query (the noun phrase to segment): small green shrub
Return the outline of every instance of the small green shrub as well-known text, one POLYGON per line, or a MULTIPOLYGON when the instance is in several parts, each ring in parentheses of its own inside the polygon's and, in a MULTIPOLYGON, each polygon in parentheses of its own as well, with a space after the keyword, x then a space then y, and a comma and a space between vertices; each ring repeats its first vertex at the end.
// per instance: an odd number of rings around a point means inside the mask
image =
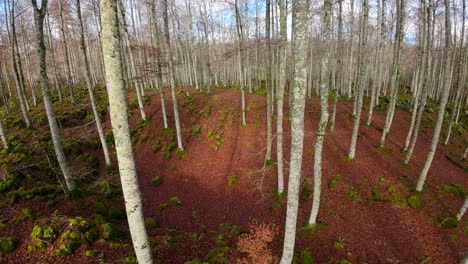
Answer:
POLYGON ((159 176, 157 176, 153 178, 152 181, 151 181, 154 186, 160 186, 162 183, 162 178, 159 176))
POLYGON ((158 206, 158 210, 160 211, 163 211, 167 209, 169 206, 169 204, 167 203, 162 203, 158 206))
POLYGON ((339 249, 343 248, 345 247, 345 243, 343 238, 339 237, 339 239, 338 240, 333 242, 333 247, 339 249))
POLYGON ((102 232, 102 236, 106 239, 115 240, 113 239, 118 239, 122 237, 124 233, 123 232, 120 228, 120 227, 114 224, 110 223, 105 223, 101 225, 102 232))
POLYGON ((176 205, 180 205, 182 204, 181 200, 177 197, 173 197, 170 199, 173 204, 176 205))
POLYGON ((159 227, 158 223, 157 222, 154 218, 146 218, 146 224, 150 227, 155 228, 159 227))
POLYGON ((12 237, 0 237, 0 256, 5 256, 15 251, 18 245, 18 241, 16 238, 12 237))
POLYGON ((238 174, 233 172, 234 173, 229 174, 227 178, 227 181, 228 185, 237 185, 239 181, 239 177, 238 174))
POLYGON ((443 185, 443 190, 448 193, 452 193, 457 197, 463 199, 465 196, 465 192, 461 186, 457 184, 449 184, 444 186, 443 185))
POLYGON ((414 195, 413 195, 407 198, 407 202, 410 207, 415 209, 419 209, 423 208, 424 205, 421 196, 418 194, 414 195))

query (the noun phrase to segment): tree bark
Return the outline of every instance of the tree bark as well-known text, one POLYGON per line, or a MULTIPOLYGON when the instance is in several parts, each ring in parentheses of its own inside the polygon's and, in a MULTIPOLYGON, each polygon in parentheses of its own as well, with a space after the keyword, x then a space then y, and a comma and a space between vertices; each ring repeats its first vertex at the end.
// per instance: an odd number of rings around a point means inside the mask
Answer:
POLYGON ((294 252, 296 228, 299 199, 299 192, 302 164, 304 132, 304 117, 306 90, 307 68, 306 58, 307 52, 308 12, 309 14, 308 0, 294 0, 297 16, 295 21, 296 25, 296 32, 294 38, 296 53, 294 83, 293 89, 294 101, 292 110, 291 135, 290 172, 289 176, 285 233, 282 256, 280 264, 291 264, 294 252))
POLYGON ((121 181, 130 232, 135 252, 138 262, 142 264, 153 263, 150 243, 146 232, 142 204, 142 200, 138 184, 127 113, 128 111, 122 73, 122 63, 120 59, 120 41, 117 18, 117 0, 102 0, 101 5, 102 27, 102 40, 107 89, 108 93, 110 114, 115 143, 121 181))
POLYGON ((451 28, 450 5, 450 0, 445 0, 445 49, 444 76, 444 80, 443 93, 441 99, 434 132, 432 140, 423 169, 420 174, 416 188, 417 191, 422 191, 426 178, 434 157, 437 147, 443 123, 443 121, 451 85, 451 74, 452 48, 451 28))
POLYGON ((320 205, 321 189, 322 161, 322 153, 325 135, 327 128, 329 115, 328 106, 329 82, 329 71, 330 43, 331 26, 332 0, 324 0, 323 32, 322 41, 322 48, 320 79, 320 91, 321 111, 321 115, 317 131, 317 136, 315 144, 314 159, 314 181, 313 200, 311 214, 309 220, 309 225, 313 225, 316 224, 320 205))
POLYGON ((47 116, 52 139, 56 156, 69 192, 73 192, 76 188, 74 180, 72 177, 68 163, 66 158, 61 140, 60 131, 57 122, 54 109, 51 98, 47 73, 46 64, 46 50, 44 36, 44 22, 47 6, 47 0, 42 0, 40 9, 35 0, 32 0, 32 7, 34 11, 34 17, 36 32, 36 39, 39 57, 40 79, 44 103, 47 116))
POLYGON ((367 83, 366 78, 366 61, 365 56, 367 44, 368 12, 369 11, 368 4, 368 0, 364 0, 362 6, 361 24, 359 46, 358 68, 359 72, 359 76, 357 84, 356 105, 356 112, 354 116, 354 123, 349 153, 348 157, 351 161, 355 158, 355 154, 356 146, 360 123, 362 108, 364 91, 367 83))
POLYGON ((175 81, 173 61, 172 52, 170 44, 170 40, 168 20, 168 9, 167 0, 163 0, 164 23, 164 27, 166 44, 165 47, 167 59, 169 66, 169 75, 173 105, 174 116, 177 136, 178 147, 180 150, 184 150, 182 139, 182 133, 180 125, 179 115, 178 108, 176 90, 176 85, 175 81))

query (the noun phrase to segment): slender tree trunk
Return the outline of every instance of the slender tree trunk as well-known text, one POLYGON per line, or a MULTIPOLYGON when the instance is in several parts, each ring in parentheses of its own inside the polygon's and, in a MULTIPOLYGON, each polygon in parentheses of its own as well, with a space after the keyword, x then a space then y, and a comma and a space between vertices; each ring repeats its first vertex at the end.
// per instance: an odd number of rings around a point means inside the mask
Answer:
POLYGON ((166 43, 165 47, 167 59, 169 66, 169 74, 171 90, 173 105, 174 116, 177 136, 178 147, 180 150, 184 150, 182 139, 180 123, 179 116, 177 100, 176 89, 173 61, 172 52, 170 44, 169 26, 168 21, 168 11, 167 0, 163 0, 164 8, 163 6, 164 18, 164 27, 166 43))
POLYGON ((18 65, 18 60, 19 54, 16 52, 17 48, 15 20, 14 1, 11 2, 10 9, 10 28, 11 26, 10 36, 11 54, 13 71, 14 73, 17 91, 20 107, 23 117, 25 124, 27 128, 32 127, 32 123, 28 111, 28 107, 26 98, 24 94, 24 89, 22 81, 21 83, 21 78, 20 69, 18 65))
POLYGON ((242 58, 243 58, 242 54, 244 45, 243 34, 243 28, 240 14, 238 4, 238 0, 235 0, 235 6, 236 26, 238 38, 238 59, 239 81, 241 93, 241 103, 242 119, 242 123, 245 127, 246 123, 246 110, 245 89, 243 77, 243 62, 242 58))
POLYGON ((317 221, 317 216, 319 211, 321 191, 322 160, 322 153, 325 135, 327 128, 329 113, 328 109, 329 77, 329 71, 330 43, 331 26, 332 0, 324 0, 323 32, 322 39, 322 50, 320 78, 320 91, 321 111, 321 115, 317 131, 317 136, 315 144, 314 159, 314 180, 313 201, 311 213, 309 220, 309 225, 314 225, 317 221))
POLYGON ((273 103, 272 90, 272 82, 271 69, 272 71, 271 62, 272 64, 271 58, 272 50, 271 52, 270 35, 270 24, 271 26, 270 15, 271 11, 270 9, 271 5, 270 0, 266 0, 266 17, 265 24, 266 22, 265 32, 267 48, 266 69, 266 78, 267 104, 266 109, 267 107, 267 113, 266 117, 267 121, 267 136, 266 149, 265 162, 269 161, 271 160, 272 138, 272 127, 273 111, 272 107, 273 103))
POLYGON ((62 42, 62 48, 64 52, 64 58, 66 66, 67 82, 70 94, 70 99, 72 104, 75 104, 75 100, 73 82, 71 74, 71 70, 69 58, 69 48, 67 44, 67 40, 64 28, 65 28, 65 25, 63 17, 63 12, 62 1, 65 1, 63 0, 59 0, 59 10, 60 30, 62 42))
MULTIPOLYGON (((119 0, 119 9, 121 14, 122 20, 122 26, 125 44, 128 50, 128 57, 130 65, 130 76, 129 76, 132 80, 137 77, 136 74, 135 58, 134 58, 128 30, 126 22, 125 14, 125 10, 123 5, 122 0, 119 0)), ((135 86, 136 93, 137 97, 137 100, 142 120, 146 120, 146 114, 144 108, 142 97, 142 93, 140 88, 137 84, 137 82, 132 82, 135 86)))
POLYGON ((357 85, 356 106, 356 113, 354 116, 354 123, 349 153, 348 158, 352 160, 355 158, 355 154, 357 139, 360 123, 364 91, 367 83, 365 74, 366 72, 366 56, 365 56, 367 44, 368 13, 368 0, 364 0, 362 6, 361 24, 359 46, 359 53, 358 62, 359 76, 357 85))
MULTIPOLYGON (((463 45, 465 36, 465 19, 463 19, 462 26, 462 30, 460 43, 460 47, 459 49, 460 53, 458 57, 458 66, 457 73, 456 86, 457 90, 453 106, 451 113, 446 136, 444 143, 444 146, 448 144, 450 139, 452 127, 454 122, 455 122, 457 105, 461 103, 461 96, 463 87, 462 78, 463 63, 465 60, 465 54, 463 45)), ((462 1, 462 17, 466 17, 465 16, 466 1, 462 1)))
POLYGON ((460 210, 456 216, 457 220, 460 221, 461 221, 461 220, 465 213, 468 208, 468 197, 466 198, 465 198, 464 202, 461 208, 460 209, 460 210))
POLYGON ((280 38, 279 57, 280 63, 279 81, 277 101, 277 162, 278 184, 278 193, 284 193, 283 150, 283 111, 284 91, 286 80, 286 64, 287 59, 286 55, 287 33, 287 12, 285 4, 285 0, 279 0, 280 18, 280 38))
POLYGON ((146 232, 142 204, 142 200, 138 184, 127 113, 128 111, 122 73, 122 64, 120 58, 120 41, 117 17, 117 0, 101 0, 102 29, 102 40, 105 69, 111 121, 114 137, 123 192, 124 196, 128 222, 134 248, 137 259, 140 264, 146 264, 153 263, 150 243, 146 232))
POLYGON ((10 145, 6 132, 5 128, 3 124, 3 119, 0 115, 0 137, 2 141, 3 145, 3 148, 8 149, 10 145))
POLYGON ((69 168, 61 141, 60 131, 57 122, 54 109, 52 103, 49 87, 46 65, 46 50, 44 36, 44 22, 47 6, 47 0, 42 0, 40 9, 35 0, 32 0, 32 7, 34 11, 34 18, 36 30, 36 38, 39 57, 40 79, 44 103, 49 125, 53 144, 56 156, 67 186, 68 191, 70 192, 74 191, 76 187, 69 168))
POLYGON ((294 101, 292 110, 291 139, 290 168, 288 187, 288 197, 286 217, 285 232, 281 264, 290 264, 293 259, 296 231, 297 217, 299 202, 299 191, 302 166, 303 145, 304 135, 304 117, 306 90, 307 69, 306 56, 307 58, 308 12, 309 14, 308 0, 295 0, 296 18, 295 23, 297 23, 294 38, 296 53, 294 82, 293 89, 294 101))
POLYGON ((100 116, 96 105, 96 101, 94 93, 94 89, 91 77, 91 72, 88 57, 86 50, 86 47, 84 34, 83 23, 81 15, 81 9, 80 0, 76 0, 76 8, 79 25, 80 37, 80 49, 82 54, 84 65, 85 71, 85 75, 86 83, 89 95, 95 121, 102 148, 105 158, 106 166, 111 166, 111 161, 108 148, 107 143, 105 139, 100 116))
POLYGON ((384 127, 381 138, 380 145, 382 147, 384 146, 386 138, 390 130, 395 112, 395 108, 398 92, 400 76, 400 66, 401 48, 404 34, 403 31, 405 15, 405 0, 399 0, 397 3, 397 14, 398 18, 395 36, 395 42, 394 47, 393 62, 390 93, 390 102, 387 111, 385 126, 384 127))
POLYGON ((342 18, 343 10, 343 1, 345 0, 341 0, 337 2, 339 3, 338 10, 338 28, 337 45, 338 53, 336 58, 337 62, 337 70, 335 78, 337 79, 337 84, 334 90, 334 99, 332 113, 330 119, 330 132, 335 132, 335 127, 337 107, 338 100, 343 83, 342 81, 343 79, 342 75, 343 73, 342 51, 343 45, 342 46, 343 38, 342 40, 343 32, 343 22, 342 18))
POLYGON ((163 58, 161 54, 162 49, 160 43, 161 43, 158 31, 158 27, 156 13, 156 4, 152 2, 151 7, 151 26, 153 38, 155 39, 155 45, 154 45, 157 50, 156 60, 157 72, 157 86, 159 91, 162 109, 164 128, 168 128, 167 111, 166 113, 165 100, 163 83, 162 74, 162 65, 161 61, 163 58))
POLYGON ((434 157, 435 153, 436 152, 445 113, 449 94, 450 93, 451 79, 450 72, 451 74, 452 49, 451 28, 450 5, 450 0, 445 0, 445 49, 444 76, 444 84, 442 90, 442 97, 441 99, 434 132, 432 140, 426 161, 419 177, 416 189, 418 191, 422 191, 426 178, 434 157))

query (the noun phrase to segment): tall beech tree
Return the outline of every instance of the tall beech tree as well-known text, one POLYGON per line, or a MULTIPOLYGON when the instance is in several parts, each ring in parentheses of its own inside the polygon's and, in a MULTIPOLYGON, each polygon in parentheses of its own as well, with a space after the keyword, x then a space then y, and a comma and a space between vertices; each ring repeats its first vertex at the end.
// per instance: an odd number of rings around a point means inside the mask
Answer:
POLYGON ((109 95, 109 105, 110 115, 114 137, 121 183, 124 197, 128 223, 135 253, 139 263, 153 263, 150 243, 146 232, 142 204, 142 200, 139 188, 134 158, 127 113, 128 109, 122 73, 122 68, 120 42, 120 38, 117 15, 117 0, 101 0, 102 34, 102 42, 105 68, 107 91, 109 95))
POLYGON ((329 113, 328 107, 329 81, 329 61, 331 45, 330 44, 330 37, 332 29, 331 26, 331 21, 332 5, 331 0, 324 0, 323 15, 323 27, 321 53, 320 97, 321 105, 321 114, 317 130, 317 134, 315 143, 314 158, 314 180, 313 201, 311 213, 309 220, 309 225, 314 225, 317 221, 317 217, 319 210, 321 194, 322 159, 322 153, 325 135, 327 128, 329 113))
POLYGON ((304 133, 304 119, 307 77, 307 64, 306 60, 307 50, 307 38, 309 15, 309 0, 294 0, 296 12, 295 26, 296 30, 294 35, 294 39, 296 54, 295 63, 294 67, 295 71, 293 83, 293 103, 291 123, 291 141, 290 164, 290 171, 288 181, 287 204, 286 214, 285 233, 283 245, 283 250, 280 264, 288 264, 292 262, 294 253, 297 218, 299 202, 299 194, 300 180, 302 172, 302 164, 304 133))
POLYGON ((111 161, 108 146, 106 141, 104 135, 101 118, 97 108, 95 95, 94 94, 94 87, 93 82, 91 76, 91 71, 87 51, 84 34, 83 24, 81 12, 81 7, 80 0, 76 0, 76 9, 78 20, 79 29, 80 35, 80 48, 83 60, 84 67, 85 71, 85 78, 91 105, 98 134, 101 144, 102 149, 104 154, 105 161, 107 166, 111 166, 111 161))
POLYGON ((418 182, 416 188, 417 191, 422 191, 425 181, 434 157, 436 152, 442 127, 448 99, 450 91, 451 85, 451 77, 452 47, 451 27, 450 6, 450 0, 445 0, 445 44, 444 51, 445 49, 444 64, 444 79, 441 98, 435 126, 434 132, 431 143, 424 166, 419 176, 418 182))
POLYGON ((365 56, 367 44, 368 26, 368 13, 369 11, 368 0, 364 0, 362 3, 361 17, 360 22, 359 46, 358 69, 359 75, 358 77, 356 99, 354 120, 349 155, 348 153, 348 157, 351 161, 355 158, 355 154, 358 134, 360 125, 362 108, 363 103, 364 91, 367 83, 366 78, 366 56, 365 56))
POLYGON ((66 185, 66 187, 69 192, 73 192, 76 188, 75 182, 72 176, 65 154, 61 138, 60 131, 58 126, 50 92, 47 72, 46 57, 46 49, 44 35, 44 23, 47 7, 47 0, 42 0, 39 6, 36 0, 31 0, 34 15, 36 42, 39 59, 40 81, 45 108, 53 144, 57 160, 61 169, 66 185))

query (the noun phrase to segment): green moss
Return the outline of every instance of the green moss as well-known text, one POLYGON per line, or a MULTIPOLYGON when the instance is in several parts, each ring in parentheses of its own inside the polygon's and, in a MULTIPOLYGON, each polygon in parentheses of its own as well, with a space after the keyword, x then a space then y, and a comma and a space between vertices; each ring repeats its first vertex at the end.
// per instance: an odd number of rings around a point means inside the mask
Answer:
POLYGON ((158 207, 158 209, 159 211, 163 211, 167 209, 168 207, 169 209, 169 204, 167 203, 161 203, 158 207))
POLYGON ((108 211, 108 217, 111 219, 121 220, 125 218, 126 214, 125 210, 123 208, 113 205, 111 205, 108 211))
POLYGON ((12 237, 1 237, 0 240, 0 256, 5 256, 15 251, 18 245, 18 241, 16 238, 12 237))
POLYGON ((102 236, 106 239, 110 239, 111 240, 121 238, 123 235, 123 231, 117 225, 110 223, 105 223, 101 225, 102 232, 102 236))
POLYGON ((447 229, 453 229, 457 227, 459 222, 457 220, 455 217, 441 217, 437 219, 437 221, 442 228, 447 229))
POLYGON ((465 196, 465 192, 461 186, 457 184, 449 184, 444 186, 443 185, 443 190, 448 193, 452 193, 457 197, 463 199, 465 196))
POLYGON ((330 181, 328 187, 331 189, 335 188, 334 187, 342 182, 341 178, 341 174, 336 174, 330 181))
POLYGON ((180 205, 182 204, 181 200, 177 197, 173 197, 170 199, 173 204, 176 205, 180 205))
POLYGON ((137 263, 137 260, 135 256, 128 256, 124 258, 123 263, 137 263))
POLYGON ((160 186, 162 183, 162 178, 159 176, 157 176, 153 178, 152 181, 151 181, 154 186, 160 186))
POLYGON ((420 264, 427 264, 431 262, 432 257, 429 256, 425 258, 420 262, 418 263, 420 264))
POLYGON ((146 218, 146 224, 150 227, 155 228, 159 227, 158 223, 157 222, 154 218, 146 218))
POLYGON ((314 264, 316 263, 311 251, 306 249, 304 249, 298 254, 294 254, 293 264, 314 264))
POLYGON ((229 174, 227 178, 227 181, 228 185, 237 185, 239 181, 239 177, 238 174, 233 172, 234 173, 229 174))
POLYGON ((412 208, 419 209, 423 208, 424 205, 422 200, 421 195, 417 194, 415 195, 413 195, 407 198, 407 202, 410 207, 412 208))
POLYGON ((35 225, 33 229, 30 236, 33 243, 32 247, 37 248, 44 249, 47 245, 51 243, 56 239, 58 234, 57 230, 50 226, 43 227, 38 225, 35 225))
POLYGON ((18 222, 23 222, 23 221, 35 219, 35 215, 32 211, 31 209, 27 208, 23 208, 22 211, 22 215, 19 216, 15 218, 15 221, 18 222))
POLYGON ((307 232, 310 237, 314 236, 317 231, 319 230, 323 230, 328 228, 329 227, 325 224, 318 223, 312 224, 314 225, 307 224, 299 229, 299 231, 307 232))

